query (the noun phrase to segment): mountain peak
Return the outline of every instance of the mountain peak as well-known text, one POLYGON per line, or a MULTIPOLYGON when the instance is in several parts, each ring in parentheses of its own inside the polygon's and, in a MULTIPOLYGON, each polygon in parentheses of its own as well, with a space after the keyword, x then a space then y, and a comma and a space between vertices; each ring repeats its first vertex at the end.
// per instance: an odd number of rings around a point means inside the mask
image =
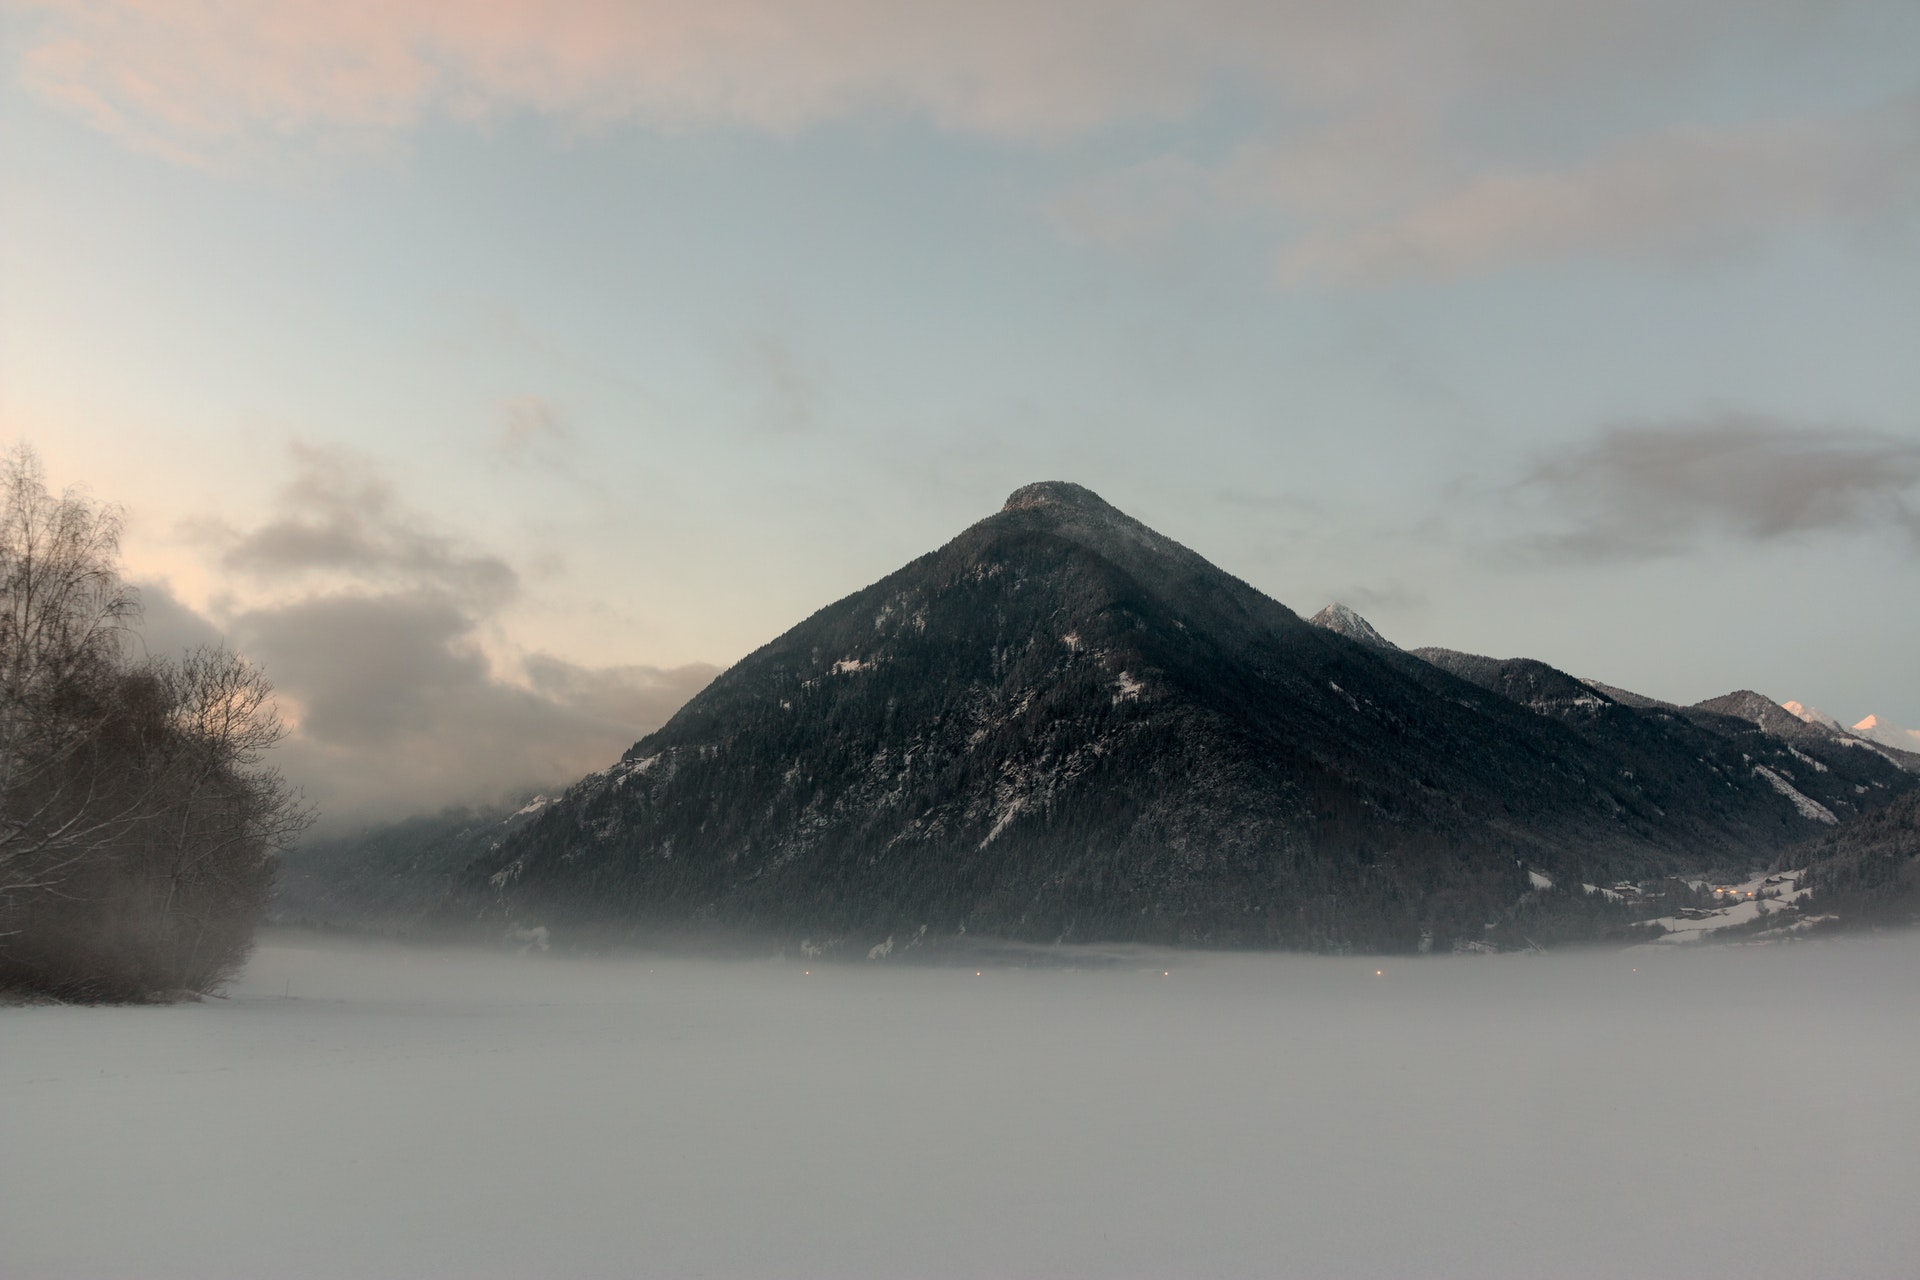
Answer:
POLYGON ((1820 722, 1809 720, 1761 694, 1749 689, 1742 689, 1719 697, 1694 704, 1691 710, 1729 716, 1751 723, 1768 733, 1791 739, 1799 739, 1811 735, 1817 738, 1831 737, 1836 731, 1825 728, 1820 722))
POLYGON ((1051 507, 1081 512, 1110 512, 1115 509, 1097 494, 1085 487, 1071 482, 1054 480, 1032 483, 1015 490, 1006 501, 1002 511, 1011 511, 1051 507))
POLYGON ((1308 620, 1311 624, 1371 647, 1395 651, 1399 647, 1389 641, 1362 616, 1346 605, 1336 602, 1328 605, 1308 620))
POLYGON ((1804 722, 1838 732, 1843 731, 1843 727, 1837 719, 1819 710, 1796 701, 1787 701, 1781 704, 1784 709, 1804 722))
POLYGON ((1909 729, 1890 723, 1876 714, 1870 714, 1852 726, 1849 732, 1854 736, 1886 746, 1909 752, 1920 752, 1920 731, 1909 729))

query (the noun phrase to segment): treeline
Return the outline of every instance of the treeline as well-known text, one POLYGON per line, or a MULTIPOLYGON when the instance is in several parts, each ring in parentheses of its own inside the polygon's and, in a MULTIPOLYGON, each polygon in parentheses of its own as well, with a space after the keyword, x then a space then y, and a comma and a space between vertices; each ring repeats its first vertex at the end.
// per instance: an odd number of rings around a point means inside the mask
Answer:
POLYGON ((120 578, 118 514, 76 493, 50 494, 35 455, 21 448, 0 463, 0 990, 37 992, 71 1000, 135 1000, 216 989, 243 963, 272 888, 277 854, 308 821, 306 808, 264 756, 284 732, 271 704, 271 688, 259 669, 222 648, 203 648, 176 659, 149 657, 138 640, 138 595, 120 578))
POLYGON ((1920 921, 1920 792, 1909 794, 1864 817, 1784 856, 1777 867, 1805 866, 1802 885, 1812 891, 1803 908, 1808 915, 1838 915, 1847 925, 1904 926, 1920 921))

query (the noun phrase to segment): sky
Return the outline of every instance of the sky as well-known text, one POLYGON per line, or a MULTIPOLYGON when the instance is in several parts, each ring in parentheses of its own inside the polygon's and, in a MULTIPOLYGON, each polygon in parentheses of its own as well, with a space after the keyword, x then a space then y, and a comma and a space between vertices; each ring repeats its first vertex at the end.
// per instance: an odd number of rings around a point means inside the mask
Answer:
POLYGON ((1682 703, 1748 687, 1840 716, 1920 721, 1920 8, 1905 0, 1361 0, 1137 0, 685 2, 0 0, 0 441, 36 448, 51 478, 124 508, 126 570, 142 587, 152 648, 223 638, 267 667, 292 730, 281 763, 333 819, 385 817, 567 780, 610 761, 729 662, 991 513, 1022 483, 1073 479, 1305 614, 1344 600, 1397 642, 1526 657, 1682 703))

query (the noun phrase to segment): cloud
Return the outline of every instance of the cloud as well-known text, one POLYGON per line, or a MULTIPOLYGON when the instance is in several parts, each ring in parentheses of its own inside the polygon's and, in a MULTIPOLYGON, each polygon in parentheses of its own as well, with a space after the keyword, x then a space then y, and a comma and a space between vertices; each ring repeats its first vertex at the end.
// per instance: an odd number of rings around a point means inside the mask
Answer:
POLYGON ((502 406, 502 426, 499 438, 500 447, 510 454, 520 454, 536 443, 563 444, 571 438, 564 419, 553 403, 537 395, 524 395, 509 399, 502 406))
POLYGON ((1182 226, 1204 218, 1219 202, 1219 185, 1215 174, 1199 163, 1182 156, 1162 155, 1127 167, 1086 178, 1058 192, 1045 203, 1045 211, 1064 230, 1076 238, 1119 250, 1129 250, 1158 241, 1182 226))
POLYGON ((1585 255, 1690 259, 1718 257, 1748 249, 1773 232, 1799 225, 1864 226, 1890 215, 1911 213, 1920 193, 1920 95, 1828 122, 1739 131, 1692 130, 1636 139, 1569 167, 1482 171, 1393 208, 1375 220, 1331 220, 1288 244, 1277 257, 1281 279, 1378 282, 1412 278, 1445 278, 1512 264, 1585 255))
POLYGON ((332 580, 382 584, 438 592, 491 606, 503 603, 519 590, 515 571, 497 556, 463 548, 455 539, 427 530, 416 516, 401 507, 390 487, 367 462, 343 451, 295 444, 296 476, 277 496, 283 515, 243 534, 219 526, 202 529, 203 536, 224 546, 218 560, 225 569, 261 581, 279 584, 332 580))
POLYGON ((164 583, 142 584, 147 649, 157 655, 220 639, 265 666, 292 732, 276 753, 282 769, 320 804, 323 821, 335 827, 435 810, 446 804, 507 796, 531 787, 563 785, 601 766, 669 717, 718 672, 711 665, 586 667, 546 653, 518 653, 487 645, 520 581, 508 562, 429 526, 367 461, 346 453, 301 447, 294 452, 295 475, 280 493, 281 514, 250 530, 216 529, 206 536, 219 565, 261 587, 246 604, 225 603, 211 619, 185 606, 164 583))
POLYGON ((1226 209, 1267 216, 1283 284, 1438 278, 1569 255, 1719 253, 1808 222, 1853 225, 1908 205, 1919 131, 1914 101, 1827 123, 1688 125, 1702 83, 1731 85, 1774 106, 1778 84, 1820 83, 1867 42, 1912 40, 1916 24, 1887 0, 1361 0, 965 0, 702 0, 12 0, 32 16, 20 26, 23 82, 132 144, 196 163, 387 145, 430 120, 477 122, 534 114, 571 129, 728 127, 783 134, 862 113, 921 118, 955 134, 1042 144, 1132 125, 1207 122, 1226 104, 1247 136, 1225 161, 1167 152, 1067 182, 1044 210, 1079 237, 1128 249, 1226 209))
POLYGON ((1864 431, 1818 429, 1750 415, 1729 413, 1697 420, 1613 427, 1587 442, 1542 459, 1506 495, 1546 531, 1526 542, 1532 553, 1561 558, 1636 558, 1675 554, 1714 534, 1763 543, 1819 532, 1898 532, 1920 550, 1920 441, 1864 431))
POLYGON ((135 584, 141 602, 141 618, 137 634, 139 642, 137 649, 156 659, 170 659, 197 648, 222 644, 225 637, 214 623, 178 599, 167 582, 161 581, 142 581, 135 584))
POLYGON ((320 6, 296 0, 41 1, 39 30, 24 59, 28 83, 136 143, 211 151, 246 135, 405 130, 431 115, 469 119, 530 111, 587 123, 626 119, 671 127, 715 122, 783 132, 871 105, 921 111, 950 129, 1023 136, 1085 128, 1113 117, 1161 114, 1188 105, 1200 94, 1220 52, 1167 5, 1104 6, 1088 0, 1025 6, 997 0, 904 7, 875 0, 636 0, 630 4, 595 0, 340 0, 320 6))
POLYGON ((1619 87, 1620 71, 1635 71, 1634 91, 1676 76, 1728 41, 1800 37, 1839 10, 1872 6, 1819 0, 1567 0, 1548 6, 1528 0, 1376 0, 1336 6, 1317 0, 954 0, 911 5, 865 0, 332 0, 14 0, 38 19, 28 27, 22 69, 29 84, 134 141, 161 140, 179 149, 214 148, 244 135, 407 130, 432 115, 467 120, 529 111, 587 123, 626 120, 666 127, 719 123, 783 132, 871 108, 919 113, 950 130, 1001 137, 1051 137, 1125 121, 1183 116, 1229 92, 1246 92, 1290 106, 1332 111, 1379 100, 1446 102, 1472 87, 1619 87))
POLYGON ((1920 209, 1920 94, 1830 119, 1742 129, 1685 129, 1634 137, 1571 163, 1528 167, 1476 158, 1430 120, 1391 110, 1359 114, 1242 147, 1212 166, 1170 154, 1076 182, 1047 202, 1046 211, 1074 236, 1126 251, 1161 239, 1186 226, 1253 213, 1283 242, 1274 259, 1282 285, 1380 285, 1412 280, 1443 280, 1514 266, 1584 257, 1679 261, 1713 260, 1750 252, 1780 232, 1812 225, 1860 231, 1910 218, 1920 209))
POLYGON ((364 596, 339 593, 240 614, 230 621, 240 649, 261 662, 289 701, 296 732, 281 751, 286 770, 320 800, 325 818, 345 822, 431 811, 447 803, 507 795, 532 786, 563 785, 607 763, 638 738, 663 722, 717 673, 711 666, 584 668, 542 653, 525 657, 517 680, 500 671, 478 644, 479 620, 448 599, 419 592, 364 596))

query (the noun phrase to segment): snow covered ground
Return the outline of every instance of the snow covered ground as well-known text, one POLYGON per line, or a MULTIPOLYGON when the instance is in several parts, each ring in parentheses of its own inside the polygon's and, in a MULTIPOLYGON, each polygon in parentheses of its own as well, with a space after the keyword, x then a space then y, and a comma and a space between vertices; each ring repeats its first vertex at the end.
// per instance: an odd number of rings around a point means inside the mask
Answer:
MULTIPOLYGON (((1721 931, 1771 917, 1779 926, 1773 933, 1797 932, 1834 916, 1803 917, 1795 908, 1809 893, 1799 885, 1803 870, 1764 872, 1738 884, 1713 887, 1713 905, 1670 916, 1647 920, 1643 924, 1665 931, 1642 945, 1652 947, 1686 945, 1703 941, 1721 931)), ((1710 888, 1706 881, 1693 881, 1696 889, 1710 888)))
POLYGON ((169 1008, 0 1008, 0 1276, 22 1277, 1151 1276, 1898 1276, 1920 1268, 1920 936, 1602 953, 1396 959, 1125 953, 1105 968, 954 970, 870 963, 604 961, 325 944, 286 934, 270 939, 227 1001, 169 1008))

